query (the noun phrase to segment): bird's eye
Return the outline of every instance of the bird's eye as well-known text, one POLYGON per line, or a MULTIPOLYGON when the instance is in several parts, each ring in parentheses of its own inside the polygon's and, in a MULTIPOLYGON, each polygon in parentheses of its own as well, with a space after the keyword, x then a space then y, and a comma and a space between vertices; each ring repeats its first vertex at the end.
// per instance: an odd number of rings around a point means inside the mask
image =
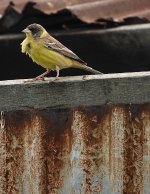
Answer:
POLYGON ((37 33, 38 33, 38 29, 34 28, 29 28, 29 29, 33 35, 37 33))
POLYGON ((28 28, 31 32, 31 33, 34 38, 40 37, 40 36, 42 32, 41 28, 37 27, 39 26, 31 25, 33 26, 29 26, 28 28))

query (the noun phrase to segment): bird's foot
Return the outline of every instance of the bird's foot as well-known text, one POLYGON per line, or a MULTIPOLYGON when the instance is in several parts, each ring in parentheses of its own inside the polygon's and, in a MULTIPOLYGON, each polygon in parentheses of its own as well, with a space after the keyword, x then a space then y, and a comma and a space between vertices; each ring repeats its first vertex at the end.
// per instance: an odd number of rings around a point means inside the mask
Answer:
POLYGON ((52 80, 48 82, 51 83, 59 80, 61 78, 58 77, 56 77, 52 80))
POLYGON ((45 76, 39 77, 39 76, 32 79, 35 81, 39 80, 44 81, 45 80, 45 78, 44 80, 45 76))
POLYGON ((82 80, 88 80, 88 75, 83 75, 82 80))
POLYGON ((56 78, 52 81, 57 81, 61 78, 57 77, 54 77, 56 78))
POLYGON ((45 80, 44 77, 35 77, 35 78, 28 80, 24 81, 24 83, 29 83, 40 80, 43 81, 45 80))

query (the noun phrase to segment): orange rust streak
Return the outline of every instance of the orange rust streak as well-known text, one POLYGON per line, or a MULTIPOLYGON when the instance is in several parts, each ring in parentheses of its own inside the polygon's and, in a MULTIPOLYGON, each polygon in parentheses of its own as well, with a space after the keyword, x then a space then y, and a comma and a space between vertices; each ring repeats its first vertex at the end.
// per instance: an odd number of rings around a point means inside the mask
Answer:
POLYGON ((55 110, 29 111, 6 112, 2 120, 4 125, 1 125, 0 138, 1 151, 0 160, 0 164, 2 167, 0 171, 0 194, 5 192, 10 194, 27 193, 34 193, 38 194, 43 193, 53 194, 64 193, 75 193, 79 192, 89 194, 96 192, 114 193, 118 192, 127 194, 140 194, 145 192, 148 187, 150 175, 149 173, 150 137, 149 129, 150 125, 150 105, 108 105, 104 106, 83 108, 55 110))

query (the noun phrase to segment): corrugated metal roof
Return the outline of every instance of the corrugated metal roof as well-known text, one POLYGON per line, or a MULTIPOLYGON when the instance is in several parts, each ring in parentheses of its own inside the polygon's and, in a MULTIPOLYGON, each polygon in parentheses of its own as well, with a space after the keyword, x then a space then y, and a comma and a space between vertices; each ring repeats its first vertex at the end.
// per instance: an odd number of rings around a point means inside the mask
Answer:
POLYGON ((94 1, 88 0, 83 0, 85 1, 79 0, 31 0, 33 1, 25 0, 20 1, 18 0, 14 0, 10 2, 11 1, 5 0, 1 0, 0 5, 0 13, 5 16, 5 10, 11 5, 12 8, 21 13, 26 5, 30 2, 32 2, 36 5, 33 7, 47 14, 57 13, 59 11, 63 9, 68 9, 76 15, 81 19, 87 22, 93 22, 100 18, 106 19, 111 18, 115 20, 121 20, 127 17, 137 16, 142 17, 146 17, 144 18, 150 19, 150 1, 148 0, 136 0, 132 1, 128 0, 92 0, 94 1))
MULTIPOLYGON (((66 16, 62 19, 63 14, 59 15, 61 11, 69 11, 70 15, 67 15, 67 18, 72 17, 76 18, 85 23, 96 23, 101 24, 102 21, 107 23, 109 21, 120 23, 120 22, 135 23, 142 23, 149 22, 150 18, 150 0, 136 0, 132 1, 128 0, 74 0, 32 0, 33 1, 25 0, 20 1, 18 0, 14 0, 10 2, 9 0, 0 0, 0 12, 1 16, 0 23, 0 31, 7 29, 19 23, 23 17, 26 17, 26 22, 30 18, 35 15, 35 10, 41 13, 46 14, 51 16, 58 15, 57 21, 58 19, 62 24, 65 24, 66 16), (135 18, 132 21, 126 20, 128 18, 135 18), (30 4, 30 9, 28 8, 30 4)), ((55 21, 54 18, 51 19, 55 21)))

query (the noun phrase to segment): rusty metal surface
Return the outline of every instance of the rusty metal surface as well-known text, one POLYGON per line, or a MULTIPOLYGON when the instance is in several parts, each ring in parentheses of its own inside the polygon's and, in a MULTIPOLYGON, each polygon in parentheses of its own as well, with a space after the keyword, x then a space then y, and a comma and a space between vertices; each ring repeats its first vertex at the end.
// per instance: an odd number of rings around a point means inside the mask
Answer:
POLYGON ((11 4, 9 3, 11 2, 7 0, 1 0, 0 5, 0 12, 2 15, 10 4, 14 9, 15 9, 19 12, 22 12, 27 3, 31 2, 35 3, 34 7, 45 13, 49 14, 58 12, 59 11, 66 8, 70 10, 76 15, 80 18, 87 22, 93 22, 100 18, 106 19, 111 18, 116 20, 121 19, 132 16, 139 16, 144 15, 149 17, 150 15, 150 4, 149 0, 136 0, 132 1, 128 0, 104 0, 106 1, 98 0, 93 0, 95 1, 87 0, 82 1, 80 0, 63 0, 59 1, 53 0, 31 0, 33 1, 25 0, 21 1, 17 0, 13 0, 11 4))
MULTIPOLYGON (((1 17, 0 24, 0 28, 8 29, 15 25, 20 26, 23 18, 25 18, 27 24, 33 21, 37 15, 37 10, 44 14, 49 15, 53 21, 53 22, 57 23, 58 21, 62 23, 62 25, 67 25, 66 20, 76 20, 84 23, 90 24, 97 23, 99 27, 105 25, 106 27, 112 22, 119 24, 117 25, 124 23, 128 24, 141 23, 145 23, 149 22, 150 18, 150 1, 148 0, 104 0, 106 1, 100 0, 83 0, 85 1, 79 0, 31 0, 33 1, 25 0, 22 1, 16 0, 11 1, 7 0, 0 0, 0 13, 1 17), (67 11, 71 14, 66 16, 66 12, 67 11), (61 11, 64 14, 60 14, 61 11), (36 11, 36 16, 35 14, 36 11)), ((36 20, 40 21, 42 18, 40 14, 41 19, 36 20)), ((45 24, 48 22, 45 20, 45 24)), ((53 27, 51 25, 51 30, 53 27)))
POLYGON ((68 109, 50 109, 35 111, 23 111, 1 112, 0 145, 0 194, 21 194, 34 193, 39 194, 43 193, 52 194, 120 194, 150 194, 150 141, 150 104, 140 105, 124 105, 109 105, 93 107, 68 109))

